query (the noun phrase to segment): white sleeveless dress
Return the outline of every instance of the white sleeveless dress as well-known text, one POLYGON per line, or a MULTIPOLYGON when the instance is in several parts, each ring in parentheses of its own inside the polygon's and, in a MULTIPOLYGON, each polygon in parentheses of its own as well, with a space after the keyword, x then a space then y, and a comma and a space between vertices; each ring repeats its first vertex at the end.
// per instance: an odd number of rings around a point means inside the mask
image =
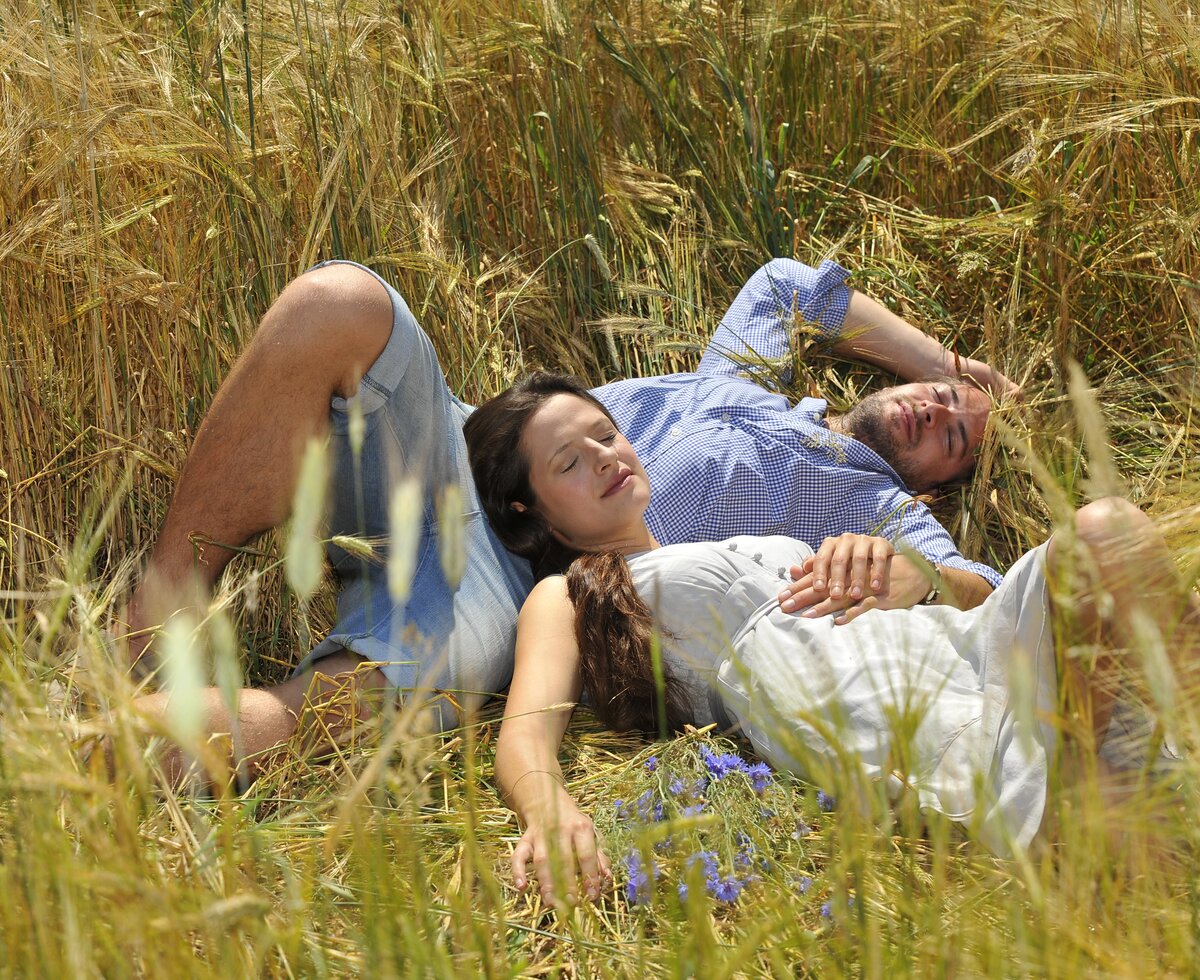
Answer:
POLYGON ((808 620, 778 609, 778 592, 788 580, 788 568, 812 554, 807 545, 777 535, 665 547, 630 558, 634 581, 664 634, 664 658, 676 681, 684 685, 697 725, 732 721, 770 763, 830 787, 834 770, 845 780, 850 765, 871 781, 884 781, 890 798, 914 791, 922 808, 935 810, 962 824, 994 852, 1007 855, 1028 845, 1039 828, 1046 800, 1048 764, 1055 745, 1056 669, 1044 573, 1046 544, 1023 556, 984 604, 969 612, 942 605, 870 612, 843 626, 835 625, 831 616, 808 620))

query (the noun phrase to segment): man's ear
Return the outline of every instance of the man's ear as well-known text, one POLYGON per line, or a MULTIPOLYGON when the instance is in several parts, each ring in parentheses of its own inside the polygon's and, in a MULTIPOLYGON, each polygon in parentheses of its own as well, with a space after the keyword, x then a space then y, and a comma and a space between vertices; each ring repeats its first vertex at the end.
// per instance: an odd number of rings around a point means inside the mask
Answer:
POLYGON ((524 513, 527 511, 527 507, 523 504, 518 501, 514 501, 510 503, 510 508, 515 511, 519 513, 524 513))

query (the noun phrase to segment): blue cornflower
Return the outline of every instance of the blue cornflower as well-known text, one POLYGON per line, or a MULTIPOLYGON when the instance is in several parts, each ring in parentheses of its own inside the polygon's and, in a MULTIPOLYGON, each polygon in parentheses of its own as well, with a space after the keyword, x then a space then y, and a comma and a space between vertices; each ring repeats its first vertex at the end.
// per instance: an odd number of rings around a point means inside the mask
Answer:
POLYGON ((692 817, 701 815, 704 811, 704 802, 699 802, 681 808, 680 812, 683 817, 692 817))
POLYGON ((658 757, 655 755, 647 759, 644 765, 645 771, 652 773, 656 771, 658 766, 658 757))
POLYGON ((699 864, 706 879, 715 879, 718 873, 718 857, 715 851, 698 851, 689 856, 685 865, 689 869, 699 864))
POLYGON ((735 874, 726 877, 716 879, 710 890, 714 898, 721 902, 732 903, 737 901, 744 884, 735 874))
POLYGON ((755 855, 757 854, 757 849, 753 841, 745 833, 738 833, 737 838, 739 849, 734 858, 734 862, 738 867, 745 868, 751 867, 754 862, 755 855))
POLYGON ((687 787, 683 780, 678 777, 672 777, 668 785, 668 790, 671 795, 677 797, 683 795, 687 787))
POLYGON ((678 885, 678 894, 681 902, 686 902, 688 898, 689 892, 688 886, 686 882, 680 882, 678 885))
POLYGON ((819 807, 822 812, 830 812, 836 808, 836 801, 833 797, 821 790, 817 793, 817 802, 819 807))
POLYGON ((830 901, 827 901, 822 904, 820 912, 821 916, 828 919, 832 918, 832 905, 830 901))
POLYGON ((745 771, 746 767, 741 757, 734 753, 727 753, 717 754, 703 744, 700 748, 701 757, 708 772, 714 780, 720 780, 730 773, 736 771, 745 771))
POLYGON ((811 888, 813 883, 811 877, 807 876, 802 876, 795 881, 795 887, 801 895, 807 894, 807 893, 811 888))
POLYGON ((663 819, 664 813, 662 801, 655 799, 655 794, 653 790, 647 790, 640 795, 636 805, 638 817, 644 822, 659 821, 663 819))
POLYGON ((759 762, 746 768, 746 774, 750 778, 752 787, 755 793, 760 795, 766 790, 773 780, 773 774, 770 766, 763 762, 759 762))
POLYGON ((617 819, 623 821, 628 819, 632 815, 629 809, 623 800, 619 799, 614 801, 614 809, 617 819))
POLYGON ((627 900, 632 904, 641 904, 649 900, 650 892, 650 879, 643 865, 641 854, 636 849, 626 854, 625 861, 627 874, 626 893, 627 900))

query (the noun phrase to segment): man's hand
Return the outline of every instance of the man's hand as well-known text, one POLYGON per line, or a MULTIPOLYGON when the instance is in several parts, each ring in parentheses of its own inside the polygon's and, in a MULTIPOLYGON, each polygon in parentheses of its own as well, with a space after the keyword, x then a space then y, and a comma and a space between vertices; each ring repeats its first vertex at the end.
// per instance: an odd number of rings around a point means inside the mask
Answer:
POLYGON ((972 379, 990 393, 998 400, 1002 401, 1010 399, 1019 400, 1022 392, 1020 386, 1013 382, 998 370, 981 361, 970 358, 960 358, 958 362, 958 372, 962 377, 972 379))
POLYGON ((930 587, 929 579, 914 563, 902 555, 897 555, 888 539, 868 535, 845 534, 826 539, 816 554, 790 569, 794 582, 780 593, 780 605, 784 612, 802 611, 803 617, 814 618, 838 611, 834 622, 842 626, 870 609, 910 608, 926 596, 930 587))
POLYGON ((529 824, 512 853, 511 864, 514 882, 519 891, 525 892, 529 884, 528 868, 531 862, 542 900, 548 905, 555 905, 559 900, 568 905, 576 904, 579 896, 578 885, 582 882, 584 898, 594 902, 611 881, 612 875, 609 859, 599 845, 596 831, 592 820, 572 805, 558 814, 558 819, 548 826, 536 821, 529 824))

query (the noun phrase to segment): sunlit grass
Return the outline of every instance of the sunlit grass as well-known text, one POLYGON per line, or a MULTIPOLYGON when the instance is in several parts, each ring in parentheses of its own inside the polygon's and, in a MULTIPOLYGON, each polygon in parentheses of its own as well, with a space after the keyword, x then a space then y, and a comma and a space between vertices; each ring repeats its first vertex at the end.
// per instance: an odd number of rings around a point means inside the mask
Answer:
MULTIPOLYGON (((1017 863, 990 859, 951 828, 904 810, 866 820, 849 807, 821 814, 811 788, 783 779, 771 827, 773 870, 738 903, 626 902, 623 883, 597 907, 559 914, 511 891, 504 866, 517 826, 489 784, 497 713, 441 742, 397 740, 391 717, 351 732, 328 762, 305 759, 298 739, 246 793, 178 794, 163 781, 155 745, 167 737, 132 710, 133 684, 112 661, 108 631, 160 522, 197 423, 272 298, 311 262, 336 255, 371 264, 396 284, 435 343, 453 389, 475 401, 539 364, 594 379, 689 369, 736 287, 767 256, 838 257, 862 287, 964 354, 979 354, 1023 383, 1026 397, 966 488, 938 505, 965 551, 1002 568, 1045 536, 1060 513, 1113 485, 1156 516, 1190 582, 1200 573, 1198 381, 1200 124, 1196 12, 1177 3, 727 3, 303 3, 34 4, 0 0, 0 891, 1 962, 13 976, 580 975, 1188 974, 1197 958, 1196 765, 1185 765, 1177 795, 1149 789, 1118 809, 1079 791, 1056 814, 1062 845, 1017 863), (1072 362, 1083 367, 1108 438, 1083 444, 1100 421, 1068 393, 1072 362), (793 838, 782 825, 800 818, 812 831, 793 838)), ((285 582, 282 538, 233 564, 215 602, 235 627, 247 677, 279 680, 332 618, 328 588, 302 602, 285 582)), ((569 787, 599 815, 646 786, 646 745, 603 732, 583 717, 563 748, 569 787)), ((812 354, 793 391, 852 400, 873 376, 812 354)), ((759 803, 746 789, 706 839, 726 845, 759 803)))

